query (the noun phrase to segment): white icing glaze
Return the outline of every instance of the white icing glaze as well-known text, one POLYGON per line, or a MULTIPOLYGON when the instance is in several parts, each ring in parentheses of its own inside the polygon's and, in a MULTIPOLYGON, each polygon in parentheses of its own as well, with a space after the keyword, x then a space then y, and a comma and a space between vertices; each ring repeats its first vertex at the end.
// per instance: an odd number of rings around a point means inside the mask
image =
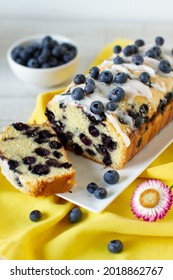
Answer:
POLYGON ((124 141, 126 147, 129 147, 130 145, 130 140, 128 136, 124 133, 120 127, 119 123, 118 122, 114 116, 111 115, 113 114, 108 114, 107 112, 105 113, 108 119, 113 125, 118 133, 120 134, 124 141))

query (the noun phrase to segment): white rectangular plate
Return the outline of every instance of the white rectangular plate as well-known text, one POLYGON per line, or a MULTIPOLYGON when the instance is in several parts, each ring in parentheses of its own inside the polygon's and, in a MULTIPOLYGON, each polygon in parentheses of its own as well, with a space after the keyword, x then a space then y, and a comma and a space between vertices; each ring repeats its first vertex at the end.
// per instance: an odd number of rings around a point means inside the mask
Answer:
POLYGON ((76 170, 76 180, 77 184, 73 187, 71 191, 63 194, 57 194, 58 196, 63 198, 77 205, 96 213, 100 212, 103 210, 124 190, 141 174, 152 161, 166 149, 173 140, 173 123, 171 123, 168 125, 143 148, 143 150, 130 161, 127 163, 123 169, 118 171, 120 175, 120 179, 118 183, 114 185, 109 185, 105 183, 103 179, 103 175, 106 171, 110 169, 103 166, 99 164, 85 158, 81 156, 77 156, 70 152, 69 155, 71 159, 76 170), (108 194, 106 198, 102 199, 97 199, 91 194, 87 192, 86 187, 89 182, 94 182, 102 187, 106 187, 108 194))

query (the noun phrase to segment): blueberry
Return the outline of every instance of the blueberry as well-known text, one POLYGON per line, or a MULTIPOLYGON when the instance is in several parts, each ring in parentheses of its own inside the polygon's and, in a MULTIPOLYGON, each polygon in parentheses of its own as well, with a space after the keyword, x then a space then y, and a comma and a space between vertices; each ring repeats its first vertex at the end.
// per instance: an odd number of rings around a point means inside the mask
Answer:
POLYGON ((123 50, 123 54, 126 56, 131 56, 133 53, 133 47, 131 45, 127 45, 123 50))
POLYGON ((112 83, 113 79, 113 75, 110 71, 106 70, 104 71, 102 71, 99 76, 99 80, 100 82, 104 82, 104 83, 108 84, 112 83))
POLYGON ((98 187, 94 192, 94 196, 98 199, 104 199, 107 195, 107 190, 106 189, 102 187, 98 187))
POLYGON ((119 54, 120 53, 122 49, 121 46, 117 45, 115 47, 114 45, 113 51, 115 54, 119 54))
POLYGON ((159 46, 154 46, 152 49, 156 52, 158 58, 161 54, 161 50, 159 46))
POLYGON ((54 141, 49 142, 49 145, 51 149, 60 149, 62 146, 62 144, 54 140, 54 141))
POLYGON ((109 170, 104 174, 103 178, 106 183, 111 184, 116 184, 119 180, 120 177, 118 172, 114 170, 109 170))
POLYGON ((69 52, 67 52, 63 55, 62 59, 64 63, 68 63, 70 61, 74 58, 74 54, 68 51, 69 52))
POLYGON ((98 190, 98 185, 96 183, 92 182, 88 184, 87 187, 86 187, 88 192, 92 194, 94 193, 97 188, 98 190))
POLYGON ((43 155, 43 157, 49 155, 50 154, 49 150, 46 149, 41 147, 39 147, 34 150, 36 154, 42 157, 43 155))
POLYGON ((82 217, 83 213, 82 212, 79 208, 75 207, 69 212, 68 217, 70 222, 72 223, 76 223, 80 221, 82 217))
POLYGON ((119 240, 113 240, 109 242, 107 247, 109 251, 109 252, 114 253, 118 253, 122 251, 123 249, 123 245, 121 241, 119 240))
POLYGON ((26 64, 24 59, 23 59, 19 57, 18 56, 15 60, 15 62, 19 64, 24 66, 26 64))
POLYGON ((54 151, 53 153, 53 157, 54 156, 58 159, 63 155, 59 152, 58 151, 54 151))
POLYGON ((16 130, 20 131, 24 131, 30 128, 30 126, 26 124, 19 122, 17 123, 13 123, 12 125, 16 130))
POLYGON ((46 68, 50 68, 52 66, 47 62, 42 64, 41 63, 41 68, 46 69, 46 68))
POLYGON ((143 118, 140 116, 138 116, 135 120, 134 124, 137 129, 138 127, 138 130, 141 126, 143 122, 143 118))
POLYGON ((111 111, 115 111, 117 109, 118 105, 118 103, 116 102, 111 101, 109 102, 108 102, 106 106, 107 110, 111 111))
POLYGON ((56 57, 57 58, 61 58, 62 53, 61 48, 61 46, 57 45, 59 46, 55 46, 52 50, 52 55, 56 57))
POLYGON ((123 72, 118 73, 115 77, 114 82, 119 84, 126 83, 128 78, 127 74, 123 72))
POLYGON ((54 57, 53 56, 49 58, 48 62, 50 66, 50 67, 54 67, 58 66, 58 60, 54 57))
MULTIPOLYGON (((41 64, 48 62, 49 57, 47 55, 41 54, 38 58, 38 62, 41 64)), ((50 66, 49 65, 49 67, 50 67, 50 66)))
POLYGON ((29 165, 34 164, 36 162, 36 158, 31 156, 27 156, 22 159, 22 160, 24 164, 29 165))
POLYGON ((146 72, 142 72, 140 75, 140 81, 145 84, 149 83, 150 79, 150 77, 148 73, 146 72))
POLYGON ((81 84, 85 83, 86 79, 86 77, 82 74, 77 74, 74 79, 74 83, 77 84, 81 84))
POLYGON ((157 52, 153 49, 151 49, 145 52, 145 56, 156 59, 157 57, 157 52))
POLYGON ((26 62, 30 57, 30 54, 28 52, 27 53, 25 49, 21 51, 20 54, 20 58, 24 59, 22 60, 26 62))
POLYGON ((93 93, 95 88, 93 84, 89 83, 85 86, 84 91, 86 94, 90 94, 93 93))
POLYGON ((12 50, 11 55, 14 60, 16 60, 17 57, 19 57, 21 52, 24 48, 23 46, 18 46, 16 47, 12 50))
POLYGON ((137 65, 142 65, 144 61, 143 57, 140 55, 133 55, 132 58, 132 62, 137 65))
POLYGON ((145 44, 144 40, 140 39, 138 39, 135 41, 135 45, 138 47, 144 46, 145 44))
POLYGON ((44 129, 38 132, 38 134, 39 138, 44 139, 50 138, 55 136, 55 134, 53 134, 49 131, 45 129, 44 129))
POLYGON ((117 88, 112 89, 110 93, 109 94, 109 98, 111 101, 118 102, 120 101, 125 97, 125 93, 124 89, 120 87, 115 87, 117 88))
POLYGON ((100 101, 93 101, 90 106, 90 108, 91 112, 97 115, 99 115, 104 112, 104 106, 102 102, 100 101))
POLYGON ((15 160, 8 160, 9 169, 11 170, 15 170, 19 165, 19 162, 15 160))
POLYGON ((89 78, 86 80, 86 85, 91 84, 95 87, 95 81, 93 79, 89 78))
POLYGON ((83 99, 85 95, 84 91, 81 87, 77 87, 72 91, 71 95, 72 99, 77 100, 82 100, 83 99))
POLYGON ((31 68, 39 68, 39 64, 37 60, 34 58, 30 58, 27 63, 27 66, 31 68))
POLYGON ((83 150, 77 143, 73 143, 75 144, 72 144, 72 148, 73 148, 75 153, 78 155, 82 155, 83 154, 83 150))
POLYGON ((159 67, 159 68, 162 72, 167 74, 171 72, 171 67, 170 63, 166 60, 162 60, 161 62, 160 60, 159 67))
POLYGON ((81 133, 79 136, 80 139, 82 143, 83 143, 87 146, 91 146, 92 142, 85 134, 81 133))
POLYGON ((48 48, 43 48, 41 51, 41 55, 44 55, 50 57, 51 55, 51 50, 48 48))
POLYGON ((59 167, 58 161, 56 159, 50 158, 47 160, 46 159, 46 164, 49 166, 55 167, 59 167))
POLYGON ((52 40, 51 36, 46 36, 42 39, 42 43, 41 43, 43 47, 51 47, 52 45, 52 40))
POLYGON ((162 46, 164 43, 164 38, 159 36, 157 36, 155 40, 155 43, 160 46, 162 46))
POLYGON ((134 44, 135 45, 131 45, 132 50, 132 54, 137 54, 138 52, 138 47, 134 44))
POLYGON ((40 220, 42 216, 42 213, 38 210, 34 210, 30 213, 29 217, 31 221, 36 222, 40 220))
POLYGON ((44 164, 37 164, 35 165, 29 166, 29 171, 30 169, 31 173, 41 176, 42 175, 47 175, 50 171, 50 169, 48 165, 44 164))
POLYGON ((119 64, 123 64, 124 63, 124 59, 122 57, 118 56, 113 59, 114 64, 119 65, 119 64))
POLYGON ((90 75, 93 79, 97 79, 99 75, 100 70, 99 69, 97 66, 92 67, 89 71, 90 75))
POLYGON ((142 116, 146 115, 149 109, 147 104, 142 104, 139 109, 139 111, 141 115, 142 116))
POLYGON ((88 129, 89 133, 94 137, 98 137, 100 133, 99 131, 94 125, 90 125, 88 129))

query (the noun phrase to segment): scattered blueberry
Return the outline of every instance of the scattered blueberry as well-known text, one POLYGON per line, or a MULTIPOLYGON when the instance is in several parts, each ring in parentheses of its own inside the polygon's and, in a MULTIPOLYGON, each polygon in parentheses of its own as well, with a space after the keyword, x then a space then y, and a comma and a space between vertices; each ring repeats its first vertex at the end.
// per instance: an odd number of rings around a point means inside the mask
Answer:
POLYGON ((92 67, 89 71, 90 75, 93 79, 97 79, 99 77, 99 73, 100 71, 98 67, 96 66, 92 67))
POLYGON ((128 78, 127 74, 123 72, 119 72, 121 73, 116 74, 114 81, 114 82, 119 84, 126 83, 128 78))
POLYGON ((166 60, 161 60, 159 64, 159 68, 162 72, 167 74, 171 72, 171 67, 170 63, 166 60))
POLYGON ((132 58, 132 62, 137 65, 142 65, 144 61, 143 57, 140 55, 133 55, 132 58))
POLYGON ((159 36, 157 36, 155 40, 155 43, 160 46, 162 46, 164 43, 164 38, 159 36))
POLYGON ((124 89, 120 87, 115 87, 117 88, 112 89, 110 93, 109 94, 109 98, 111 101, 118 102, 120 101, 125 97, 125 93, 124 89))
POLYGON ((82 217, 83 214, 81 210, 80 209, 80 208, 75 207, 69 212, 68 216, 69 220, 71 223, 75 223, 79 222, 82 217))
POLYGON ((81 133, 79 136, 80 139, 82 143, 83 143, 87 146, 91 146, 92 142, 85 134, 81 133))
POLYGON ((156 59, 157 57, 157 52, 153 49, 151 49, 145 52, 145 56, 156 59))
POLYGON ((77 74, 74 79, 74 83, 77 84, 81 84, 85 83, 86 79, 86 77, 82 74, 77 74))
POLYGON ((122 57, 118 56, 113 59, 114 64, 119 65, 119 64, 123 64, 124 63, 124 59, 122 57))
POLYGON ((84 91, 81 87, 77 87, 72 91, 71 96, 74 100, 82 100, 83 99, 85 95, 84 91))
POLYGON ((99 80, 100 82, 104 82, 104 83, 108 84, 112 83, 113 79, 113 75, 110 71, 106 70, 104 71, 102 71, 99 76, 99 80))
POLYGON ((29 217, 31 221, 36 222, 40 220, 42 216, 42 213, 38 210, 34 210, 30 213, 29 217))
POLYGON ((109 184, 116 184, 119 180, 120 177, 118 172, 114 170, 109 170, 106 172, 105 173, 103 177, 104 181, 109 184))
POLYGON ((113 51, 115 54, 119 54, 120 53, 122 49, 121 46, 117 45, 115 47, 114 45, 113 51))
POLYGON ((100 101, 93 101, 90 106, 90 108, 91 112, 97 115, 99 115, 104 112, 104 106, 102 102, 100 101))
POLYGON ((104 199, 107 195, 107 190, 106 189, 102 187, 98 187, 94 192, 94 196, 98 199, 104 199))
POLYGON ((146 72, 142 72, 140 75, 140 81, 145 84, 149 83, 150 79, 150 77, 148 73, 146 72))
POLYGON ((98 190, 98 185, 96 183, 92 182, 88 184, 87 187, 86 187, 88 192, 92 194, 94 193, 97 188, 98 190))
POLYGON ((108 102, 106 106, 107 110, 111 111, 115 111, 117 109, 118 105, 118 103, 116 102, 111 101, 109 102, 108 102))
POLYGON ((62 145, 61 143, 54 140, 50 142, 49 141, 49 145, 51 149, 59 149, 63 146, 62 145))
POLYGON ((118 253, 122 251, 123 249, 123 245, 121 241, 119 240, 113 240, 109 242, 107 247, 109 251, 109 252, 114 253, 118 253))
POLYGON ((135 41, 135 45, 138 47, 141 47, 145 45, 145 44, 144 40, 140 39, 138 39, 135 41))

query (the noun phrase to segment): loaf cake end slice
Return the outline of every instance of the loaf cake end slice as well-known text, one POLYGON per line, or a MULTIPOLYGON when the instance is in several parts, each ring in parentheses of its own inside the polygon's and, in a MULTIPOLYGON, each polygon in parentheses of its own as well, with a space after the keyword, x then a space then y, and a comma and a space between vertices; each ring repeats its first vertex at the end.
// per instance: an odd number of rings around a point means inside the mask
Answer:
POLYGON ((46 124, 40 125, 32 124, 27 124, 19 122, 5 127, 0 136, 0 163, 3 175, 9 180, 11 184, 19 190, 34 196, 46 196, 55 193, 62 193, 70 190, 74 184, 75 171, 67 155, 67 154, 52 128, 46 124))

